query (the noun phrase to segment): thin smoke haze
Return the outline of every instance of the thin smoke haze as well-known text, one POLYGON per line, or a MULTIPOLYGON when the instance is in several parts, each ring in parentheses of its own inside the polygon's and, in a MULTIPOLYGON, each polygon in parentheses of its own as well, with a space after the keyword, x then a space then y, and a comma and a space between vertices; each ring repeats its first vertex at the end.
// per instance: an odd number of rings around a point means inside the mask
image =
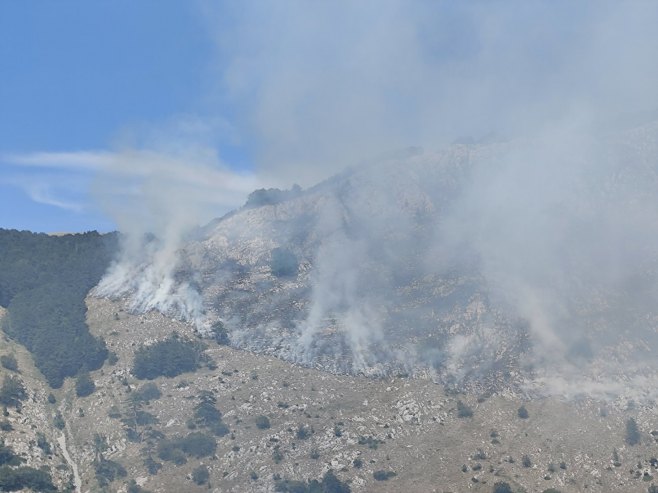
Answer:
POLYGON ((279 2, 236 8, 203 4, 206 24, 217 45, 216 77, 208 83, 208 112, 232 111, 231 133, 250 137, 255 149, 255 174, 237 175, 219 161, 206 132, 202 146, 165 138, 167 152, 129 151, 118 155, 97 196, 125 234, 121 256, 95 291, 98 295, 125 296, 135 311, 158 309, 195 322, 202 329, 220 318, 232 329, 232 343, 251 349, 278 340, 280 356, 311 365, 327 357, 338 334, 353 371, 380 373, 389 362, 407 369, 422 365, 458 381, 501 369, 504 353, 550 392, 572 392, 566 381, 580 378, 599 394, 615 387, 622 370, 635 376, 656 346, 654 302, 658 290, 653 266, 658 252, 657 149, 658 68, 649 62, 658 47, 658 5, 604 2, 596 8, 565 3, 451 4, 385 2, 333 3, 279 2), (264 312, 290 297, 303 307, 288 318, 247 317, 228 307, 239 305, 236 294, 224 293, 226 306, 219 306, 217 293, 233 283, 235 264, 255 276, 265 273, 273 248, 293 250, 301 262, 298 285, 263 295, 255 312, 264 312), (208 223, 222 205, 239 203, 254 188, 276 184, 310 186, 338 174, 285 203, 242 211, 228 221, 208 223))

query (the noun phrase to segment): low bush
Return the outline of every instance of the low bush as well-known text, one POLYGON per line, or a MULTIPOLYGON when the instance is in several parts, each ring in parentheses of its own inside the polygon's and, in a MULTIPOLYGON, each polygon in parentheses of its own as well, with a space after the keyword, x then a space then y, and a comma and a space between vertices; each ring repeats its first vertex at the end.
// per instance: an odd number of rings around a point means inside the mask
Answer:
POLYGON ((457 403, 457 414, 459 418, 469 418, 473 416, 473 412, 471 408, 465 404, 460 400, 457 403))
POLYGON ((83 370, 76 379, 75 388, 77 397, 85 397, 91 395, 96 389, 95 383, 91 378, 89 372, 83 370))
POLYGON ((158 457, 163 460, 173 462, 178 465, 185 463, 187 457, 201 458, 213 455, 216 451, 217 446, 214 438, 199 432, 193 432, 183 437, 172 439, 164 439, 159 442, 157 448, 158 457))
POLYGON ((193 470, 192 474, 192 478, 194 482, 198 485, 203 485, 208 481, 209 477, 209 472, 207 466, 201 465, 193 470))
POLYGON ((16 372, 18 371, 18 362, 13 354, 8 354, 0 356, 0 363, 5 369, 16 372))
POLYGON ((170 337, 149 346, 141 346, 135 353, 132 373, 139 379, 146 379, 150 380, 163 376, 171 378, 186 372, 192 372, 200 368, 201 356, 204 347, 196 342, 184 340, 174 333, 170 337))
POLYGON ((378 481, 386 481, 390 479, 391 478, 396 476, 396 472, 390 471, 379 470, 373 472, 373 478, 378 481))
POLYGON ((529 418, 529 414, 525 406, 523 405, 518 409, 517 413, 518 417, 522 419, 527 419, 529 418))
POLYGON ((263 429, 268 429, 272 426, 268 417, 263 415, 261 415, 256 418, 255 422, 258 429, 265 430, 263 429))
POLYGON ((311 480, 307 482, 291 480, 275 480, 275 491, 282 493, 350 493, 351 489, 347 483, 340 481, 333 471, 334 470, 328 470, 321 480, 311 480))

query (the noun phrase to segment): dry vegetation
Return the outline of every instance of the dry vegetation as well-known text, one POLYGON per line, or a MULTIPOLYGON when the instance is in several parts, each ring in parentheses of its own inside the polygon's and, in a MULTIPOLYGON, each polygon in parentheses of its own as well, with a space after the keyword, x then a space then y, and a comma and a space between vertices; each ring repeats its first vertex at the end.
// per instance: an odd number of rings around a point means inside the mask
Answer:
MULTIPOLYGON (((655 439, 658 421, 654 407, 626 402, 562 402, 556 399, 526 400, 512 392, 485 396, 445 393, 442 387, 427 380, 403 378, 373 379, 335 375, 293 365, 268 356, 256 355, 207 342, 207 360, 200 370, 170 378, 138 381, 130 372, 134 353, 138 346, 167 338, 174 330, 183 338, 196 339, 190 327, 155 313, 136 316, 123 311, 120 303, 88 298, 90 328, 95 335, 105 336, 109 349, 117 354, 117 361, 91 373, 97 389, 89 397, 77 398, 72 379, 54 393, 56 403, 48 403, 49 391, 24 349, 4 340, 1 352, 14 354, 30 395, 20 412, 10 409, 6 419, 14 428, 2 436, 35 467, 47 466, 60 489, 75 484, 71 465, 77 466, 81 479, 81 491, 126 491, 139 491, 138 486, 150 492, 198 491, 245 492, 275 491, 276 480, 318 480, 330 469, 354 491, 492 492, 496 483, 508 483, 513 491, 541 492, 550 488, 563 492, 647 492, 658 472, 655 439), (158 458, 158 442, 200 432, 216 441, 216 450, 209 456, 186 455, 184 465, 158 458), (126 433, 130 404, 148 381, 156 384, 162 396, 139 402, 139 409, 149 414, 152 423, 134 426, 137 436, 126 433), (228 431, 220 437, 194 420, 195 410, 204 394, 220 412, 228 431), (101 489, 96 472, 99 452, 106 464, 117 464, 126 471, 101 489), (58 409, 64 419, 70 465, 63 456, 61 433, 52 423, 58 409), (626 425, 630 417, 637 421, 642 442, 632 446, 626 442, 626 425), (37 432, 44 433, 53 451, 49 457, 37 446, 37 432), (163 466, 154 474, 148 473, 146 457, 163 466)), ((0 378, 9 371, 0 368, 0 378)))
POLYGON ((513 490, 542 491, 551 487, 561 491, 646 491, 657 471, 650 463, 656 447, 650 431, 658 427, 653 408, 638 405, 627 411, 627 403, 563 402, 553 399, 526 401, 514 393, 485 396, 444 393, 442 387, 426 380, 402 378, 374 379, 329 374, 208 342, 206 366, 195 372, 153 380, 163 396, 143 403, 142 409, 151 414, 157 423, 137 427, 140 438, 131 442, 120 419, 125 418, 129 398, 147 382, 135 379, 130 372, 135 348, 165 338, 174 330, 182 337, 195 338, 191 328, 156 313, 136 316, 123 311, 120 303, 88 298, 90 328, 95 335, 102 335, 119 360, 92 373, 97 389, 91 396, 76 400, 71 381, 57 395, 70 433, 69 450, 80 471, 84 491, 99 491, 94 470, 94 435, 105 437, 107 445, 103 458, 123 464, 127 475, 109 484, 107 491, 126 491, 129 479, 151 492, 190 491, 274 491, 276 479, 304 480, 318 479, 330 469, 354 491, 492 491, 496 482, 507 482, 513 490), (186 456, 186 463, 179 465, 158 458, 158 435, 150 428, 170 439, 201 431, 216 440, 217 450, 209 457, 186 456), (212 395, 229 432, 219 437, 201 427, 189 428, 202 392, 212 395), (625 423, 630 416, 638 420, 643 442, 633 447, 625 443, 625 423), (208 469, 209 481, 198 486, 192 479, 193 472, 203 465, 208 469), (163 467, 155 474, 149 474, 144 463, 150 448, 152 458, 163 467), (518 416, 522 403, 529 414, 525 420, 518 416), (473 412, 472 418, 459 411, 464 406, 473 412), (261 425, 267 416, 270 426, 261 425))

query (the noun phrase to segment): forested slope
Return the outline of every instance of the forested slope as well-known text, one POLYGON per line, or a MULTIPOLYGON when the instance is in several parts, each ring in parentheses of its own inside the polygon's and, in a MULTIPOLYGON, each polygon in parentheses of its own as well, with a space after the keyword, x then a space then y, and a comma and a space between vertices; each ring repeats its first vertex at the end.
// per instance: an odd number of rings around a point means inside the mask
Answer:
POLYGON ((117 234, 102 235, 96 232, 57 236, 20 231, 0 229, 0 305, 9 309, 3 328, 6 334, 24 345, 32 353, 35 363, 52 387, 60 387, 65 377, 74 376, 81 368, 96 369, 102 365, 107 355, 105 342, 91 336, 85 322, 86 307, 84 301, 86 294, 100 280, 117 248, 117 234))

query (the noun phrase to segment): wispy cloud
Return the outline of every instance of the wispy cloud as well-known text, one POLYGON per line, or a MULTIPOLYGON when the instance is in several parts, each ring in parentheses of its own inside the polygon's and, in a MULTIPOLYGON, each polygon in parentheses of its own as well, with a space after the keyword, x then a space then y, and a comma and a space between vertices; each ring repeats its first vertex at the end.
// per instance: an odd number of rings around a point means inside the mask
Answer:
POLYGON ((107 167, 111 161, 112 157, 112 153, 104 151, 76 151, 72 152, 37 152, 18 154, 12 153, 0 154, 0 161, 10 165, 27 167, 50 168, 69 170, 99 170, 107 167))
POLYGON ((75 212, 82 212, 85 208, 85 204, 70 201, 57 197, 57 191, 49 184, 41 182, 30 182, 28 183, 24 183, 22 187, 31 200, 38 203, 48 205, 75 212))
MULTIPOLYGON (((189 212, 191 206, 200 214, 189 215, 191 221, 204 221, 238 206, 244 201, 246 195, 258 187, 259 183, 254 175, 233 171, 221 163, 215 152, 209 149, 179 150, 174 153, 129 149, 122 151, 96 151, 38 152, 18 154, 1 154, 0 159, 7 171, 0 181, 22 189, 33 201, 76 212, 98 205, 119 225, 132 223, 131 217, 139 216, 151 209, 156 200, 168 205, 172 213, 176 210, 189 212), (79 200, 69 200, 70 196, 76 196, 79 200)), ((152 209, 153 221, 159 221, 158 217, 166 217, 152 209)))
POLYGON ((30 200, 36 203, 47 205, 75 213, 82 213, 90 208, 85 191, 89 185, 89 178, 79 173, 72 173, 68 171, 61 173, 51 168, 36 172, 14 167, 4 166, 5 170, 0 178, 0 184, 21 190, 30 200))

